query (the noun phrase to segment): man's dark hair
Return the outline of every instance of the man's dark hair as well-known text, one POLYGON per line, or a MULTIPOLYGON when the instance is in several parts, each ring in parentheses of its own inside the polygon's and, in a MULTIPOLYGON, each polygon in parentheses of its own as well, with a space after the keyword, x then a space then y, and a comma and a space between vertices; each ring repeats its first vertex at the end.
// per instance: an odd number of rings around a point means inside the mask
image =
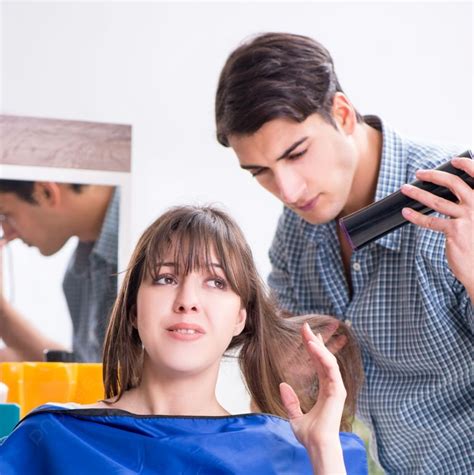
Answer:
MULTIPOLYGON (((34 187, 35 183, 34 181, 6 180, 0 179, 0 193, 12 193, 22 200, 32 204, 38 204, 34 196, 34 187)), ((79 184, 69 184, 75 193, 80 193, 85 185, 79 184)))
MULTIPOLYGON (((336 92, 343 92, 334 70, 333 60, 327 49, 315 40, 304 36, 285 33, 264 33, 253 38, 233 51, 226 62, 220 76, 216 96, 215 110, 218 141, 225 146, 229 146, 228 137, 233 134, 244 135, 254 133, 265 123, 276 118, 289 118, 301 123, 312 113, 318 113, 328 122, 335 126, 331 111, 334 96, 336 92)), ((362 121, 362 117, 356 111, 357 121, 362 121)))

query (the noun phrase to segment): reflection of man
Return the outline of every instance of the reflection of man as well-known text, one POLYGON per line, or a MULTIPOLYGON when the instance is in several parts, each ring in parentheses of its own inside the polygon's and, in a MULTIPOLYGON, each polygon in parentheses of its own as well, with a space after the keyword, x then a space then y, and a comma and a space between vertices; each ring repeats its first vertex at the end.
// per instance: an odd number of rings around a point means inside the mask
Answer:
MULTIPOLYGON (((455 153, 403 138, 376 116, 361 117, 340 88, 329 51, 311 39, 294 35, 270 34, 258 37, 237 49, 228 59, 221 74, 216 97, 217 136, 222 144, 233 148, 243 169, 249 170, 259 183, 285 204, 270 252, 273 269, 268 281, 283 306, 294 313, 330 313, 351 324, 362 349, 366 378, 359 402, 359 413, 375 434, 379 461, 388 473, 471 473, 473 383, 472 379, 474 274, 474 243, 472 238, 474 213, 474 191, 455 175, 431 171, 416 172, 421 168, 432 169, 452 157, 455 153), (417 178, 449 187, 460 200, 455 204, 406 187, 403 192, 452 219, 404 212, 405 217, 420 226, 405 226, 357 252, 352 252, 337 226, 337 218, 370 204, 415 179, 415 172, 417 178)), ((474 161, 457 158, 452 164, 474 176, 474 161)))
MULTIPOLYGON (((73 350, 78 361, 100 361, 103 341, 109 314, 117 292, 116 274, 117 270, 117 244, 119 209, 119 196, 113 187, 92 185, 78 185, 47 182, 31 182, 7 180, 0 180, 0 213, 3 217, 4 240, 0 241, 1 246, 17 237, 30 246, 37 247, 42 255, 49 256, 59 251, 71 236, 78 236, 79 243, 70 261, 64 277, 63 288, 72 320, 73 332, 73 350)), ((3 298, 0 302, 0 336, 7 346, 0 355, 0 360, 42 360, 44 349, 63 349, 59 344, 51 341, 22 316, 3 298)))

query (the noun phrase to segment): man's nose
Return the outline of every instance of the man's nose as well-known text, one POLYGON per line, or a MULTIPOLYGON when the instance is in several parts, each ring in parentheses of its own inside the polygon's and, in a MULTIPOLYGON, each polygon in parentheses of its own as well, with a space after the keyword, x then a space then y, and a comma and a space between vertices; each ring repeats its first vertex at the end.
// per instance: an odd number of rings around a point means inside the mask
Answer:
POLYGON ((5 241, 8 242, 18 237, 20 237, 19 236, 16 230, 9 222, 6 218, 3 218, 3 220, 0 220, 0 225, 1 229, 0 234, 0 239, 5 241))
POLYGON ((288 169, 286 169, 275 172, 275 179, 280 198, 286 205, 295 205, 303 195, 305 190, 305 181, 296 173, 288 169))

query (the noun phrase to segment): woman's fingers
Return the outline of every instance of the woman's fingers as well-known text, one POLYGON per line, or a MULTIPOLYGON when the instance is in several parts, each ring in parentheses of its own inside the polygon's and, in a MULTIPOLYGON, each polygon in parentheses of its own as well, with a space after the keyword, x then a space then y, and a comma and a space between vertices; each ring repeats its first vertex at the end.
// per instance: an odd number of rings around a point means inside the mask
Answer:
POLYGON ((338 387, 343 385, 342 379, 335 356, 328 350, 324 344, 323 338, 320 334, 316 335, 312 332, 308 324, 306 322, 303 327, 303 336, 307 350, 312 358, 319 379, 320 389, 326 385, 331 385, 330 392, 338 391, 338 387))
POLYGON ((303 416, 300 405, 298 397, 293 389, 289 384, 285 383, 281 383, 279 387, 280 391, 281 398, 287 412, 288 418, 290 421, 297 418, 303 416))
POLYGON ((330 339, 325 342, 327 349, 333 354, 335 354, 343 348, 348 341, 348 338, 344 335, 340 334, 338 335, 333 335, 330 339))

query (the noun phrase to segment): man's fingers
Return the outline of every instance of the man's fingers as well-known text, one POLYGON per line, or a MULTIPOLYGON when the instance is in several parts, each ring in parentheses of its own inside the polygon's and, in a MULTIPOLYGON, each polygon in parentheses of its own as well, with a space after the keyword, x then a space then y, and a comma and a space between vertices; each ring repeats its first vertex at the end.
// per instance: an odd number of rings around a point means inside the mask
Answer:
MULTIPOLYGON (((461 178, 454 174, 437 170, 418 170, 416 173, 416 178, 423 181, 427 181, 447 188, 455 195, 456 195, 461 202, 468 200, 472 190, 470 186, 461 178)), ((452 162, 453 166, 460 163, 456 161, 452 162)), ((470 170, 466 172, 470 175, 470 170)))
POLYGON ((12 241, 20 236, 18 234, 17 232, 10 232, 7 234, 5 233, 3 234, 4 235, 0 234, 0 247, 2 247, 6 245, 11 241, 12 241))
POLYGON ((448 219, 434 216, 430 215, 425 215, 409 208, 402 208, 402 214, 406 220, 414 224, 424 228, 429 229, 440 232, 446 233, 450 224, 448 219))
POLYGON ((288 417, 289 421, 303 416, 300 405, 298 397, 293 389, 288 383, 282 383, 279 385, 281 398, 287 412, 288 417))
POLYGON ((405 195, 434 210, 442 214, 455 218, 462 216, 462 210, 458 204, 435 195, 429 192, 412 185, 404 184, 401 189, 405 195))
POLYGON ((474 177, 474 160, 470 158, 464 157, 456 157, 451 160, 451 163, 454 167, 462 170, 469 174, 472 177, 474 177))

